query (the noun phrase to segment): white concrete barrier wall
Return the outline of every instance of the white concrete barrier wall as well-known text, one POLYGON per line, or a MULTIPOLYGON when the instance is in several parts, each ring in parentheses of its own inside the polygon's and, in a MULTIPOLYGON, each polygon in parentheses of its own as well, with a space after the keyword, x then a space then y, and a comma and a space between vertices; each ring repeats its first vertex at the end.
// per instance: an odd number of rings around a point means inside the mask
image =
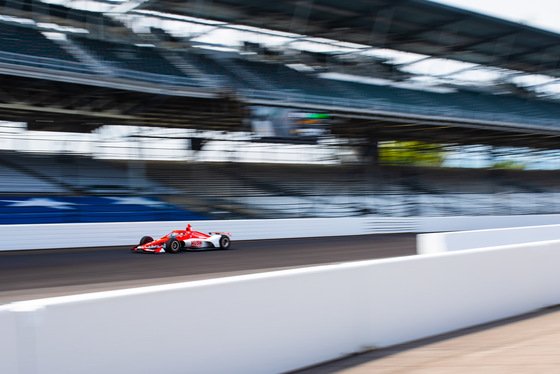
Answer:
POLYGON ((513 216, 507 217, 493 216, 471 217, 368 217, 304 219, 258 220, 234 220, 143 222, 111 223, 50 224, 36 225, 0 225, 0 250, 16 250, 131 245, 137 244, 141 237, 147 235, 155 237, 164 235, 173 230, 184 228, 190 222, 194 230, 205 232, 212 231, 225 231, 233 234, 233 240, 250 240, 347 235, 359 235, 389 233, 413 233, 468 230, 489 228, 529 226, 547 224, 560 224, 560 215, 534 215, 532 216, 513 216))
POLYGON ((0 357, 0 366, 3 374, 189 373, 205 374, 216 373, 281 373, 339 357, 365 349, 385 347, 524 313, 540 308, 560 303, 560 275, 556 267, 560 260, 560 241, 553 241, 483 249, 324 266, 177 284, 72 296, 16 303, 0 307, 0 327, 9 334, 8 338, 0 337, 0 346, 15 354, 18 363, 5 351, 0 357))
POLYGON ((556 240, 560 240, 560 225, 547 225, 545 226, 519 227, 515 228, 497 229, 467 231, 444 233, 421 234, 417 236, 417 253, 423 254, 470 249, 476 248, 507 245, 539 241, 556 240))
POLYGON ((547 225, 560 224, 560 215, 517 215, 513 216, 467 216, 445 217, 421 217, 419 223, 418 232, 441 232, 458 231, 473 230, 492 229, 516 227, 547 225))
POLYGON ((8 374, 13 373, 20 373, 18 365, 18 353, 24 353, 22 352, 18 352, 18 346, 24 346, 28 342, 23 340, 23 336, 18 336, 18 331, 22 331, 18 328, 16 318, 17 314, 5 308, 0 307, 0 373, 4 373, 8 374))

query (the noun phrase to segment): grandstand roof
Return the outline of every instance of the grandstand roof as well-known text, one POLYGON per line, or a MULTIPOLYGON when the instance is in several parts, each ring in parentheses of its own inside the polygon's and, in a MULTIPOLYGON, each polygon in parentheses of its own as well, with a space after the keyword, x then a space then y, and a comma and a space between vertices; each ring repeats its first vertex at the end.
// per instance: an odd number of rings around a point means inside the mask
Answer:
POLYGON ((139 9, 210 19, 260 28, 270 29, 313 37, 338 40, 378 48, 385 48, 532 73, 539 73, 560 78, 560 34, 425 0, 350 0, 342 2, 335 0, 309 0, 268 2, 257 0, 223 0, 201 1, 163 0, 148 0, 139 5, 139 9))

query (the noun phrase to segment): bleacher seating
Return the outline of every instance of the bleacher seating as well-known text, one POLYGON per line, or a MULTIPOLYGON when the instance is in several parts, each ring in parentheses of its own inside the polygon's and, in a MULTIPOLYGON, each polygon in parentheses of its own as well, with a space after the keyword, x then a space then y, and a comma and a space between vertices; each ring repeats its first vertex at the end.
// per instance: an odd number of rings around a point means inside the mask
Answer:
POLYGON ((85 157, 72 155, 56 156, 2 152, 0 158, 0 223, 111 222, 119 221, 215 219, 321 217, 376 215, 381 216, 440 215, 530 214, 557 213, 560 209, 560 177, 553 171, 430 168, 389 166, 347 165, 299 165, 232 163, 195 163, 160 161, 146 161, 144 165, 146 176, 129 174, 129 161, 102 162, 85 157))
POLYGON ((140 175, 135 175, 129 171, 120 169, 102 161, 82 156, 68 155, 28 154, 7 152, 0 154, 0 161, 25 172, 63 187, 68 191, 97 195, 118 194, 146 194, 171 193, 169 189, 148 180, 140 175))
POLYGON ((174 66, 158 53, 156 48, 149 46, 139 46, 128 43, 120 43, 90 39, 83 37, 73 37, 72 40, 82 45, 94 56, 115 68, 125 69, 155 74, 185 77, 184 73, 174 66))
MULTIPOLYGON (((340 93, 335 92, 331 89, 328 89, 322 80, 290 68, 284 65, 276 63, 269 63, 239 59, 233 59, 231 63, 235 64, 257 76, 259 80, 267 81, 277 89, 292 91, 297 90, 304 94, 324 96, 336 96, 341 97, 340 93)), ((259 88, 257 85, 252 88, 259 88)))
POLYGON ((299 92, 299 93, 317 96, 338 97, 344 96, 343 92, 339 91, 336 84, 332 84, 328 81, 300 72, 278 63, 269 63, 249 60, 238 58, 215 58, 201 54, 193 54, 192 57, 188 57, 191 62, 197 64, 198 67, 209 74, 221 76, 223 80, 236 88, 241 89, 266 90, 274 92, 283 91, 290 93, 299 92))
POLYGON ((36 68, 62 71, 76 73, 89 74, 93 73, 88 66, 79 61, 64 49, 35 29, 19 26, 0 23, 0 63, 36 68))
POLYGON ((141 46, 128 42, 118 42, 93 39, 69 34, 70 40, 84 49, 94 58, 99 60, 107 69, 96 71, 35 29, 23 26, 0 23, 0 62, 5 62, 92 74, 105 74, 122 78, 174 85, 221 88, 239 90, 245 95, 256 95, 260 98, 264 96, 274 100, 289 99, 319 103, 323 100, 328 106, 336 102, 342 105, 427 115, 436 115, 492 121, 534 124, 554 126, 560 113, 560 107, 557 103, 534 99, 525 99, 511 95, 496 95, 467 91, 441 93, 396 87, 325 79, 293 69, 280 63, 265 62, 233 56, 167 51, 151 46, 141 46), (182 67, 181 60, 186 60, 185 66, 193 66, 197 77, 190 77, 186 68, 182 67), (172 59, 165 58, 166 54, 174 54, 172 59), (207 75, 210 79, 205 79, 200 74, 207 75))
POLYGON ((77 60, 63 49, 36 30, 30 28, 0 23, 0 51, 46 58, 77 62, 77 60))
POLYGON ((1 152, 0 158, 0 224, 33 223, 109 222, 133 221, 188 220, 207 219, 206 215, 180 207, 165 200, 165 196, 173 196, 177 191, 149 180, 140 175, 131 175, 115 166, 96 160, 81 156, 63 155, 26 154, 10 152, 1 152))
POLYGON ((36 177, 21 171, 2 164, 0 159, 0 194, 9 194, 15 192, 31 195, 39 193, 62 194, 70 192, 64 187, 36 177))
POLYGON ((387 166, 381 167, 327 165, 299 165, 220 163, 195 164, 175 162, 152 162, 147 164, 147 174, 153 179, 182 191, 191 198, 203 204, 213 205, 213 209, 230 209, 231 216, 244 218, 303 217, 324 217, 370 215, 404 216, 409 215, 461 215, 553 213, 558 209, 556 202, 560 197, 560 181, 554 172, 478 169, 422 168, 387 166))
POLYGON ((539 119, 553 121, 560 113, 560 105, 555 103, 536 100, 528 100, 519 98, 512 95, 494 95, 463 91, 447 93, 441 93, 387 86, 383 86, 352 82, 339 82, 348 89, 357 92, 363 100, 373 100, 377 103, 404 105, 422 114, 432 114, 459 111, 456 115, 469 118, 471 114, 477 113, 493 121, 515 121, 531 123, 539 119))
POLYGON ((280 99, 298 94, 298 100, 317 102, 322 96, 327 104, 332 104, 334 98, 343 105, 401 111, 426 115, 438 115, 503 122, 554 124, 560 112, 560 105, 552 102, 524 99, 511 95, 494 95, 461 90, 455 92, 443 93, 392 86, 385 86, 354 82, 323 79, 313 75, 298 71, 281 64, 230 57, 195 54, 183 55, 200 70, 213 76, 219 76, 224 85, 247 92, 252 92, 260 96, 267 95, 271 100, 280 99))

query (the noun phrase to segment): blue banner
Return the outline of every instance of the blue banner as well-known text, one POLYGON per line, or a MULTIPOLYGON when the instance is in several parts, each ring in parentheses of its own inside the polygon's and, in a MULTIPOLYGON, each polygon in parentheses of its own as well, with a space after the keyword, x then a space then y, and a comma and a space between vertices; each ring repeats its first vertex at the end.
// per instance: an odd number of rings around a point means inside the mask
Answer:
POLYGON ((16 197, 10 196, 4 197, 0 196, 0 224, 67 223, 94 222, 120 222, 178 220, 200 220, 209 218, 193 211, 185 210, 152 197, 58 197, 16 197))

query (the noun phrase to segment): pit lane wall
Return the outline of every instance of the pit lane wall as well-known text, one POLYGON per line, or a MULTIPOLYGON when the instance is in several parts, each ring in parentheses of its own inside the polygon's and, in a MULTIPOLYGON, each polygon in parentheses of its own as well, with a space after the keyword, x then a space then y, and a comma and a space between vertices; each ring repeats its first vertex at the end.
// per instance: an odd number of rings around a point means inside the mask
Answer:
POLYGON ((31 225, 0 225, 0 250, 18 250, 85 247, 131 245, 137 244, 140 238, 146 235, 160 237, 176 229, 182 229, 190 222, 195 230, 204 232, 215 231, 231 232, 233 240, 247 240, 354 235, 393 233, 418 233, 486 229, 541 225, 560 224, 560 215, 528 215, 523 216, 429 217, 370 217, 261 220, 166 221, 150 222, 51 224, 31 225))
POLYGON ((200 281, 21 302, 0 306, 0 372, 4 374, 192 373, 203 374, 242 373, 247 374, 282 373, 373 348, 381 348, 521 314, 560 303, 560 272, 556 269, 560 259, 560 240, 436 254, 357 262, 200 281))
POLYGON ((560 225, 546 225, 542 226, 520 227, 512 228, 494 229, 452 232, 421 234, 417 236, 417 250, 418 254, 427 254, 485 247, 526 243, 537 241, 556 240, 560 240, 560 225))

